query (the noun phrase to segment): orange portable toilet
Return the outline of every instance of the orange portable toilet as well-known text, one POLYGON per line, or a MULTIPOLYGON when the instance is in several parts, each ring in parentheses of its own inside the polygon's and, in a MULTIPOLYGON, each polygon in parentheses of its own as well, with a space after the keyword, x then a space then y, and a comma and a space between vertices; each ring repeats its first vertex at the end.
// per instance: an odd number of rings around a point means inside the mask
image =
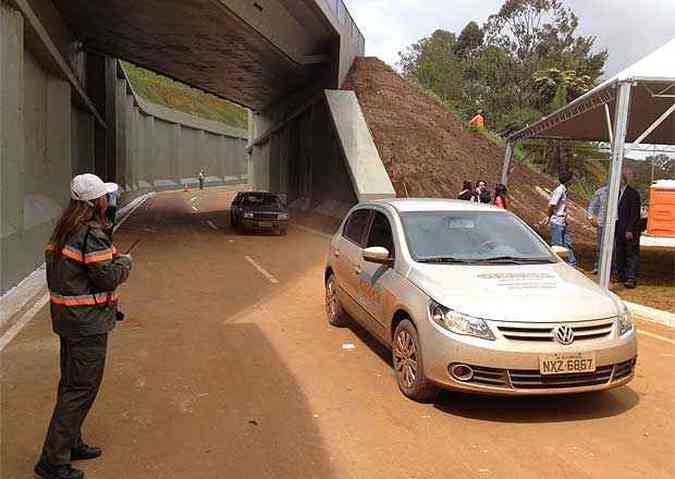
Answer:
POLYGON ((650 187, 650 198, 647 231, 648 235, 660 237, 675 237, 675 180, 659 180, 650 187))

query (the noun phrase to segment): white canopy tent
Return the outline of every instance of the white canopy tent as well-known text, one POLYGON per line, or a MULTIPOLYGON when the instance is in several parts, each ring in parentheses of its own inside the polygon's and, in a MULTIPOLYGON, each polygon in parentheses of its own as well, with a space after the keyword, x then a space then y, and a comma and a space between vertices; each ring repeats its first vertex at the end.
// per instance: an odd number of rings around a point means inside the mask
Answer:
POLYGON ((609 285, 611 271, 610 264, 613 251, 621 172, 624 155, 633 148, 643 143, 675 146, 675 48, 675 38, 665 45, 559 110, 508 137, 501 182, 507 185, 513 144, 533 138, 548 139, 607 142, 611 144, 611 173, 609 187, 608 207, 604 231, 600 276, 599 283, 606 289, 609 285))

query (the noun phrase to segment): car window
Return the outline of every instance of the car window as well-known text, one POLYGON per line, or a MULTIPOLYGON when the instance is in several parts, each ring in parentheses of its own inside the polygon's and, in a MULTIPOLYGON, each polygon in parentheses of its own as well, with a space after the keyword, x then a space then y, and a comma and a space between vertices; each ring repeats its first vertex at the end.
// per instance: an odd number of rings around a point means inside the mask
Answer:
POLYGON ((367 247, 385 247, 390 253, 391 258, 395 257, 395 248, 390 223, 386 216, 380 212, 375 212, 368 238, 367 247))
POLYGON ((447 257, 478 261, 497 257, 510 256, 525 259, 535 259, 539 258, 554 259, 544 242, 526 227, 524 223, 508 213, 478 212, 434 211, 436 212, 407 212, 401 214, 404 232, 413 258, 418 261, 430 258, 447 257))
POLYGON ((361 245, 365 230, 366 230, 370 216, 370 210, 362 209, 352 213, 345 226, 343 232, 343 236, 349 239, 356 244, 361 245))
POLYGON ((277 197, 272 195, 255 195, 251 194, 244 197, 242 203, 247 206, 251 206, 266 205, 266 206, 273 205, 279 205, 279 201, 277 197))

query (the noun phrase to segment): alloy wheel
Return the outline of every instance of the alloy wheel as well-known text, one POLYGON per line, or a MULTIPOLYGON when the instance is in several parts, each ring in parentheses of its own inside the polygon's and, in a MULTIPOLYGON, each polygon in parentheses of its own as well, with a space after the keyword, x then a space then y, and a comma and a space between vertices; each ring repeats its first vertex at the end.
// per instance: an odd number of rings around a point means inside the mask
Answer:
POLYGON ((398 332, 394 344, 394 364, 396 372, 401 384, 407 388, 412 388, 415 383, 418 369, 417 352, 414 339, 408 332, 403 329, 398 332))

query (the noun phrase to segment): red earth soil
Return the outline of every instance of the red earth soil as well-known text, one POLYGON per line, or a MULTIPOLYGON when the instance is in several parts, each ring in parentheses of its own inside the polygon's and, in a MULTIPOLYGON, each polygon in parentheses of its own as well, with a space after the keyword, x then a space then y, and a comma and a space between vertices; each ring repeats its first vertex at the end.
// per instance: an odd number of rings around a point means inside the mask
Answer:
MULTIPOLYGON (((358 98, 381 158, 399 197, 432 197, 455 198, 461 189, 464 180, 475 182, 482 178, 492 185, 500 181, 505 146, 496 144, 480 133, 469 128, 437 100, 424 92, 416 85, 404 79, 383 61, 373 57, 362 57, 356 59, 342 89, 354 91, 358 98)), ((558 185, 554 180, 514 160, 509 180, 510 209, 534 227, 544 218, 547 205, 546 190, 550 191, 558 185)), ((574 203, 571 208, 570 226, 576 242, 594 242, 594 231, 587 225, 585 212, 574 203)))

